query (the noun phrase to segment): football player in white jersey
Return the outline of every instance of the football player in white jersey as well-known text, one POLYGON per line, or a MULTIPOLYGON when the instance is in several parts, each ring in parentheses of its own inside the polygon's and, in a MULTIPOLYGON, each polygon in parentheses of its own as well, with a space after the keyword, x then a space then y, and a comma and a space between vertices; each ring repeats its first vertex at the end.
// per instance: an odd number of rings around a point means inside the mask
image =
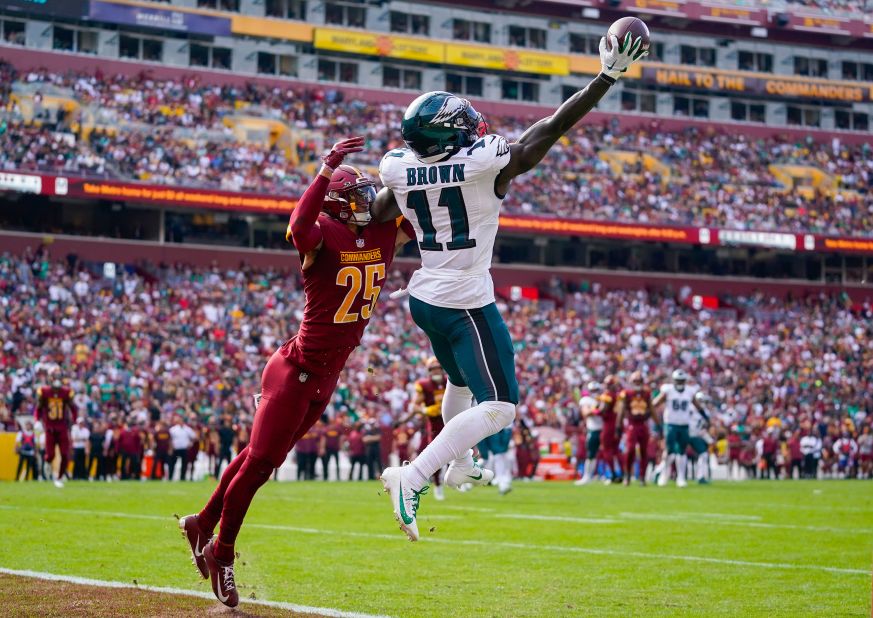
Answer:
POLYGON ((536 167, 553 145, 595 106, 616 80, 635 61, 647 54, 640 39, 632 40, 630 34, 622 41, 601 39, 600 49, 602 72, 583 89, 572 96, 550 116, 535 123, 512 144, 499 135, 489 134, 486 122, 467 100, 446 92, 428 92, 415 99, 406 110, 400 128, 407 147, 387 152, 378 168, 383 186, 371 210, 376 221, 387 221, 402 214, 410 220, 416 231, 423 266, 413 274, 408 286, 410 312, 415 322, 429 336, 434 352, 449 377, 442 404, 445 429, 407 466, 386 468, 381 477, 401 528, 413 542, 419 538, 416 517, 420 499, 432 474, 448 462, 445 484, 457 487, 464 483, 487 484, 494 474, 475 464, 471 449, 477 443, 512 423, 519 397, 512 340, 495 304, 490 268, 501 204, 514 178, 536 167))
POLYGON ((672 383, 664 384, 653 401, 653 408, 665 402, 662 423, 665 429, 665 454, 657 472, 659 486, 666 486, 669 481, 672 466, 675 462, 677 475, 676 481, 677 487, 686 487, 687 449, 689 445, 689 424, 691 420, 692 408, 698 405, 694 397, 698 388, 687 385, 688 377, 684 370, 678 369, 672 373, 672 383))
POLYGON ((582 478, 576 481, 574 485, 585 485, 590 482, 595 471, 604 423, 600 410, 601 403, 598 395, 602 392, 602 386, 596 382, 590 382, 587 387, 587 392, 580 400, 579 404, 581 414, 585 421, 587 434, 586 441, 586 459, 584 465, 584 470, 582 478))
POLYGON ((689 443, 697 458, 695 466, 697 483, 702 484, 708 484, 710 476, 710 462, 709 447, 714 441, 708 429, 710 422, 709 415, 706 408, 711 399, 704 393, 698 390, 694 396, 694 407, 691 413, 692 417, 689 424, 689 443))

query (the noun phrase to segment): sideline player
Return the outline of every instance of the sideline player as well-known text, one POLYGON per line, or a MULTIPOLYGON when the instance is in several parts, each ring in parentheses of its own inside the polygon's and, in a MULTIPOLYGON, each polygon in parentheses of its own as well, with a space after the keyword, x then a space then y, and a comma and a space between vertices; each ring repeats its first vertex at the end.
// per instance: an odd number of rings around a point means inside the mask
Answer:
POLYGON ((457 487, 466 482, 486 485, 493 476, 473 461, 472 446, 512 423, 519 397, 512 340, 496 306, 490 269, 501 204, 514 178, 536 167, 552 146, 595 106, 624 70, 647 53, 639 38, 631 42, 630 34, 620 45, 615 37, 600 42, 602 72, 558 108, 554 114, 535 123, 511 145, 500 135, 489 134, 485 120, 467 100, 446 92, 431 92, 421 95, 408 106, 400 126, 407 148, 389 151, 380 162, 380 176, 385 187, 377 198, 374 215, 378 220, 389 220, 402 213, 408 217, 415 228, 423 266, 413 274, 408 287, 410 311, 415 322, 429 336, 434 352, 449 377, 441 411, 446 424, 439 436, 408 466, 386 468, 381 478, 391 498, 394 515, 411 541, 419 539, 416 517, 421 497, 432 474, 448 463, 445 484, 457 487))
POLYGON ((709 449, 714 440, 708 430, 710 419, 706 407, 710 400, 705 393, 697 390, 693 399, 694 407, 692 411, 692 417, 689 424, 689 445, 696 455, 695 469, 697 482, 701 484, 708 484, 711 476, 709 449))
POLYGON ((60 378, 54 377, 51 386, 43 386, 38 389, 37 394, 36 419, 42 422, 44 429, 45 451, 45 461, 48 465, 48 474, 53 480, 55 487, 64 488, 63 480, 68 471, 71 442, 70 437, 70 429, 76 416, 77 408, 74 402, 71 389, 64 387, 60 378), (60 452, 60 459, 58 471, 56 476, 52 468, 56 447, 60 452))
MULTIPOLYGON (((416 414, 422 415, 426 420, 426 425, 423 429, 421 442, 418 450, 421 451, 438 436, 444 425, 441 409, 447 383, 443 369, 436 357, 430 357, 426 363, 428 377, 417 380, 415 384, 416 396, 411 405, 411 413, 396 423, 399 427, 410 420, 416 414)), ((444 500, 444 495, 440 477, 441 470, 437 470, 432 477, 435 486, 434 495, 437 500, 444 500)))
POLYGON ((688 377, 684 370, 678 369, 672 373, 672 383, 664 383, 652 403, 653 408, 657 408, 661 403, 665 403, 662 425, 665 431, 665 455, 656 473, 658 486, 666 486, 669 481, 673 464, 676 463, 676 487, 686 487, 687 449, 689 445, 689 425, 691 421, 692 408, 698 405, 694 399, 698 388, 687 385, 688 377))
POLYGON ((586 459, 584 463, 584 470, 582 478, 576 481, 575 485, 584 485, 590 482, 596 469, 597 458, 601 443, 601 437, 604 425, 601 410, 602 402, 599 398, 602 388, 598 382, 590 382, 587 387, 587 392, 580 400, 580 411, 585 421, 587 434, 586 441, 586 459))
POLYGON ((274 469, 283 463, 289 450, 319 419, 330 400, 348 356, 357 347, 375 307, 383 283, 397 248, 409 240, 413 233, 406 222, 371 223, 370 207, 375 197, 374 181, 352 166, 341 164, 346 155, 363 150, 363 138, 357 137, 338 142, 324 158, 321 171, 299 201, 290 218, 287 239, 293 242, 302 257, 303 283, 306 299, 303 319, 297 334, 282 345, 269 359, 261 377, 261 391, 248 446, 229 464, 209 501, 200 513, 181 518, 179 524, 192 550, 194 561, 204 578, 210 578, 216 598, 231 608, 240 602, 234 578, 234 544, 248 508, 257 490, 269 479, 274 469), (220 533, 213 539, 213 531, 220 520, 220 533))
POLYGON ((621 431, 624 419, 628 420, 625 435, 624 484, 629 486, 633 473, 633 467, 637 446, 639 449, 639 480, 641 485, 646 486, 645 480, 648 461, 648 445, 650 438, 649 421, 652 416, 652 404, 651 391, 643 385, 643 380, 641 372, 635 371, 631 375, 629 380, 631 387, 621 391, 617 407, 617 432, 621 431))

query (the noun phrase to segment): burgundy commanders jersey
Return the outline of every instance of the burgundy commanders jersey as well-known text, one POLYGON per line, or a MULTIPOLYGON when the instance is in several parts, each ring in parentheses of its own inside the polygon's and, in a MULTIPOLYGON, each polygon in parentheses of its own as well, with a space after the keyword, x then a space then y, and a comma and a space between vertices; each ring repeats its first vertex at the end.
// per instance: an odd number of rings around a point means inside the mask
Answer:
POLYGON ((76 412, 76 408, 73 402, 73 393, 68 387, 59 387, 43 386, 38 389, 37 394, 38 398, 37 405, 37 418, 43 422, 46 428, 67 428, 72 424, 76 412))
POLYGON ((342 222, 323 213, 317 219, 324 239, 313 264, 302 272, 306 301, 303 320, 296 336, 282 346, 279 353, 307 371, 322 376, 337 373, 342 369, 348 356, 359 343, 377 302, 382 286, 394 257, 396 238, 402 219, 383 223, 373 222, 363 228, 360 234, 354 233, 342 222))
POLYGON ((428 417, 434 417, 441 416, 441 406, 446 386, 446 382, 445 377, 442 383, 436 384, 431 378, 424 378, 416 381, 415 386, 416 391, 422 394, 426 413, 428 417))
POLYGON ((624 401, 626 411, 625 416, 631 425, 638 425, 647 423, 652 414, 651 397, 651 391, 647 388, 639 389, 626 389, 622 391, 619 397, 624 401))
POLYGON ((617 418, 616 417, 615 406, 618 396, 614 391, 605 391, 598 397, 602 405, 600 415, 603 420, 604 426, 604 431, 610 428, 614 430, 617 418))

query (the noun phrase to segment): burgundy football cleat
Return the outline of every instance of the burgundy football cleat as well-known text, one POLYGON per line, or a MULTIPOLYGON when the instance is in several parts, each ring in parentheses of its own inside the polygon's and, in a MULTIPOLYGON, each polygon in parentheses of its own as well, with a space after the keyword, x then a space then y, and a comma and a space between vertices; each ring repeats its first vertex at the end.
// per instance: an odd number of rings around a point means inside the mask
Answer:
POLYGON ((211 535, 206 535, 200 528, 197 515, 189 515, 179 519, 179 527, 190 546, 192 557, 192 561, 195 565, 204 579, 209 579, 209 574, 205 559, 203 555, 203 549, 210 540, 211 535))
POLYGON ((232 608, 239 604, 239 597, 235 583, 233 562, 227 563, 220 562, 214 557, 213 550, 214 541, 210 541, 203 550, 203 554, 211 580, 213 592, 219 600, 225 605, 232 608))

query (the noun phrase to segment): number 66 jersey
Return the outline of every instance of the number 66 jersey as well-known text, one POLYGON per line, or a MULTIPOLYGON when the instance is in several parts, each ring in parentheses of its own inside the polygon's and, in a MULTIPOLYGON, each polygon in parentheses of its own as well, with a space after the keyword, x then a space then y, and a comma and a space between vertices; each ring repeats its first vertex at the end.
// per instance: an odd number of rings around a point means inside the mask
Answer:
POLYGON ((495 301, 490 269, 494 243, 498 228, 500 207, 504 196, 496 194, 495 181, 500 172, 510 161, 510 149, 505 139, 497 135, 484 135, 471 146, 463 148, 447 159, 429 163, 422 160, 408 148, 389 151, 382 159, 379 170, 382 183, 392 191, 403 214, 414 226, 421 255, 422 267, 413 274, 408 289, 412 296, 434 306, 461 309, 481 308, 495 301))

